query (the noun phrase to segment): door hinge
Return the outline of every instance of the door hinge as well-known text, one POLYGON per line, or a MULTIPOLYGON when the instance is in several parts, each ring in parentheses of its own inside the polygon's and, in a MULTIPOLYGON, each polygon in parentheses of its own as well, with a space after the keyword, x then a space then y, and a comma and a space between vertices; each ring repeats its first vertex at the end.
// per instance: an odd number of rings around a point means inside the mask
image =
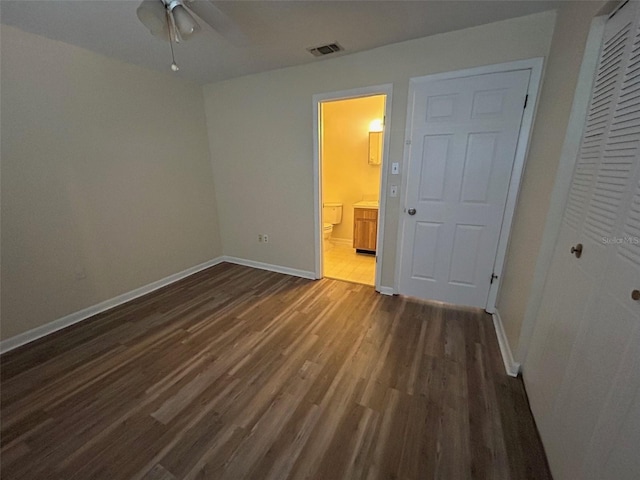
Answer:
POLYGON ((526 109, 528 103, 528 99, 529 95, 527 94, 525 97, 525 99, 523 109, 526 109))
POLYGON ((493 284, 494 280, 495 280, 499 277, 494 273, 492 273, 490 277, 490 284, 493 284))
POLYGON ((386 115, 383 116, 382 125, 385 126, 386 126, 386 115))

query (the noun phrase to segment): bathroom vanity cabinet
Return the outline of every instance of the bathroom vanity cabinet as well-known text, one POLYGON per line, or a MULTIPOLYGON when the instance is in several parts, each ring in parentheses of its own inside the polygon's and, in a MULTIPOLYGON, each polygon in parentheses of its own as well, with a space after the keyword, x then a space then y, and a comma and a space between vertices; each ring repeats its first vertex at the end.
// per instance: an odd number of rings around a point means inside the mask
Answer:
POLYGON ((362 208, 354 207, 354 214, 353 246, 358 252, 374 253, 376 250, 377 232, 378 212, 378 208, 362 208))

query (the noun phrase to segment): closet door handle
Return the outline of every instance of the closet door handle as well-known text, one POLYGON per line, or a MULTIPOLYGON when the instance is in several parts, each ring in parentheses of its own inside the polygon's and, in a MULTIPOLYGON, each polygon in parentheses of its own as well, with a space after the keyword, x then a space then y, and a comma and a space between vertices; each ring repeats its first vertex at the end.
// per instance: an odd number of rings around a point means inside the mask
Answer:
POLYGON ((409 208, 407 211, 408 214, 411 215, 415 215, 416 213, 416 209, 414 208, 409 208))
POLYGON ((571 248, 570 252, 576 256, 576 258, 580 258, 582 254, 583 249, 583 245, 580 243, 579 243, 572 247, 571 248))

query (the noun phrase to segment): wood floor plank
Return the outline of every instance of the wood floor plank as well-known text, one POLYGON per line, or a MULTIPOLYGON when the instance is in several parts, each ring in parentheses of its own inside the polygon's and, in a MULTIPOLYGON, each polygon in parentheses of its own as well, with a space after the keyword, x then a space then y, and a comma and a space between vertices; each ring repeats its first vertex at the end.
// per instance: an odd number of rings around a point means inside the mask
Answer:
POLYGON ((155 465, 143 478, 143 480, 176 480, 176 477, 169 472, 160 465, 155 465))
POLYGON ((0 477, 4 479, 103 479, 107 480, 257 479, 551 479, 521 380, 505 376, 491 317, 482 311, 377 294, 371 287, 326 279, 314 281, 223 263, 8 353, 0 357, 0 477))

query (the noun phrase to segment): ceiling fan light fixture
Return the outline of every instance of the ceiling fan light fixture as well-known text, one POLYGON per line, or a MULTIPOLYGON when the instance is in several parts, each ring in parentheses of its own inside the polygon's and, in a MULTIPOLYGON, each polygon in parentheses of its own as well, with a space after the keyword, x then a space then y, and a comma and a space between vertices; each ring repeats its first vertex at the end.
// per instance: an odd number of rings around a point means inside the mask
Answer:
POLYGON ((183 4, 179 1, 175 1, 170 3, 168 8, 171 13, 176 29, 179 33, 181 39, 186 40, 198 30, 199 26, 195 19, 183 4))

